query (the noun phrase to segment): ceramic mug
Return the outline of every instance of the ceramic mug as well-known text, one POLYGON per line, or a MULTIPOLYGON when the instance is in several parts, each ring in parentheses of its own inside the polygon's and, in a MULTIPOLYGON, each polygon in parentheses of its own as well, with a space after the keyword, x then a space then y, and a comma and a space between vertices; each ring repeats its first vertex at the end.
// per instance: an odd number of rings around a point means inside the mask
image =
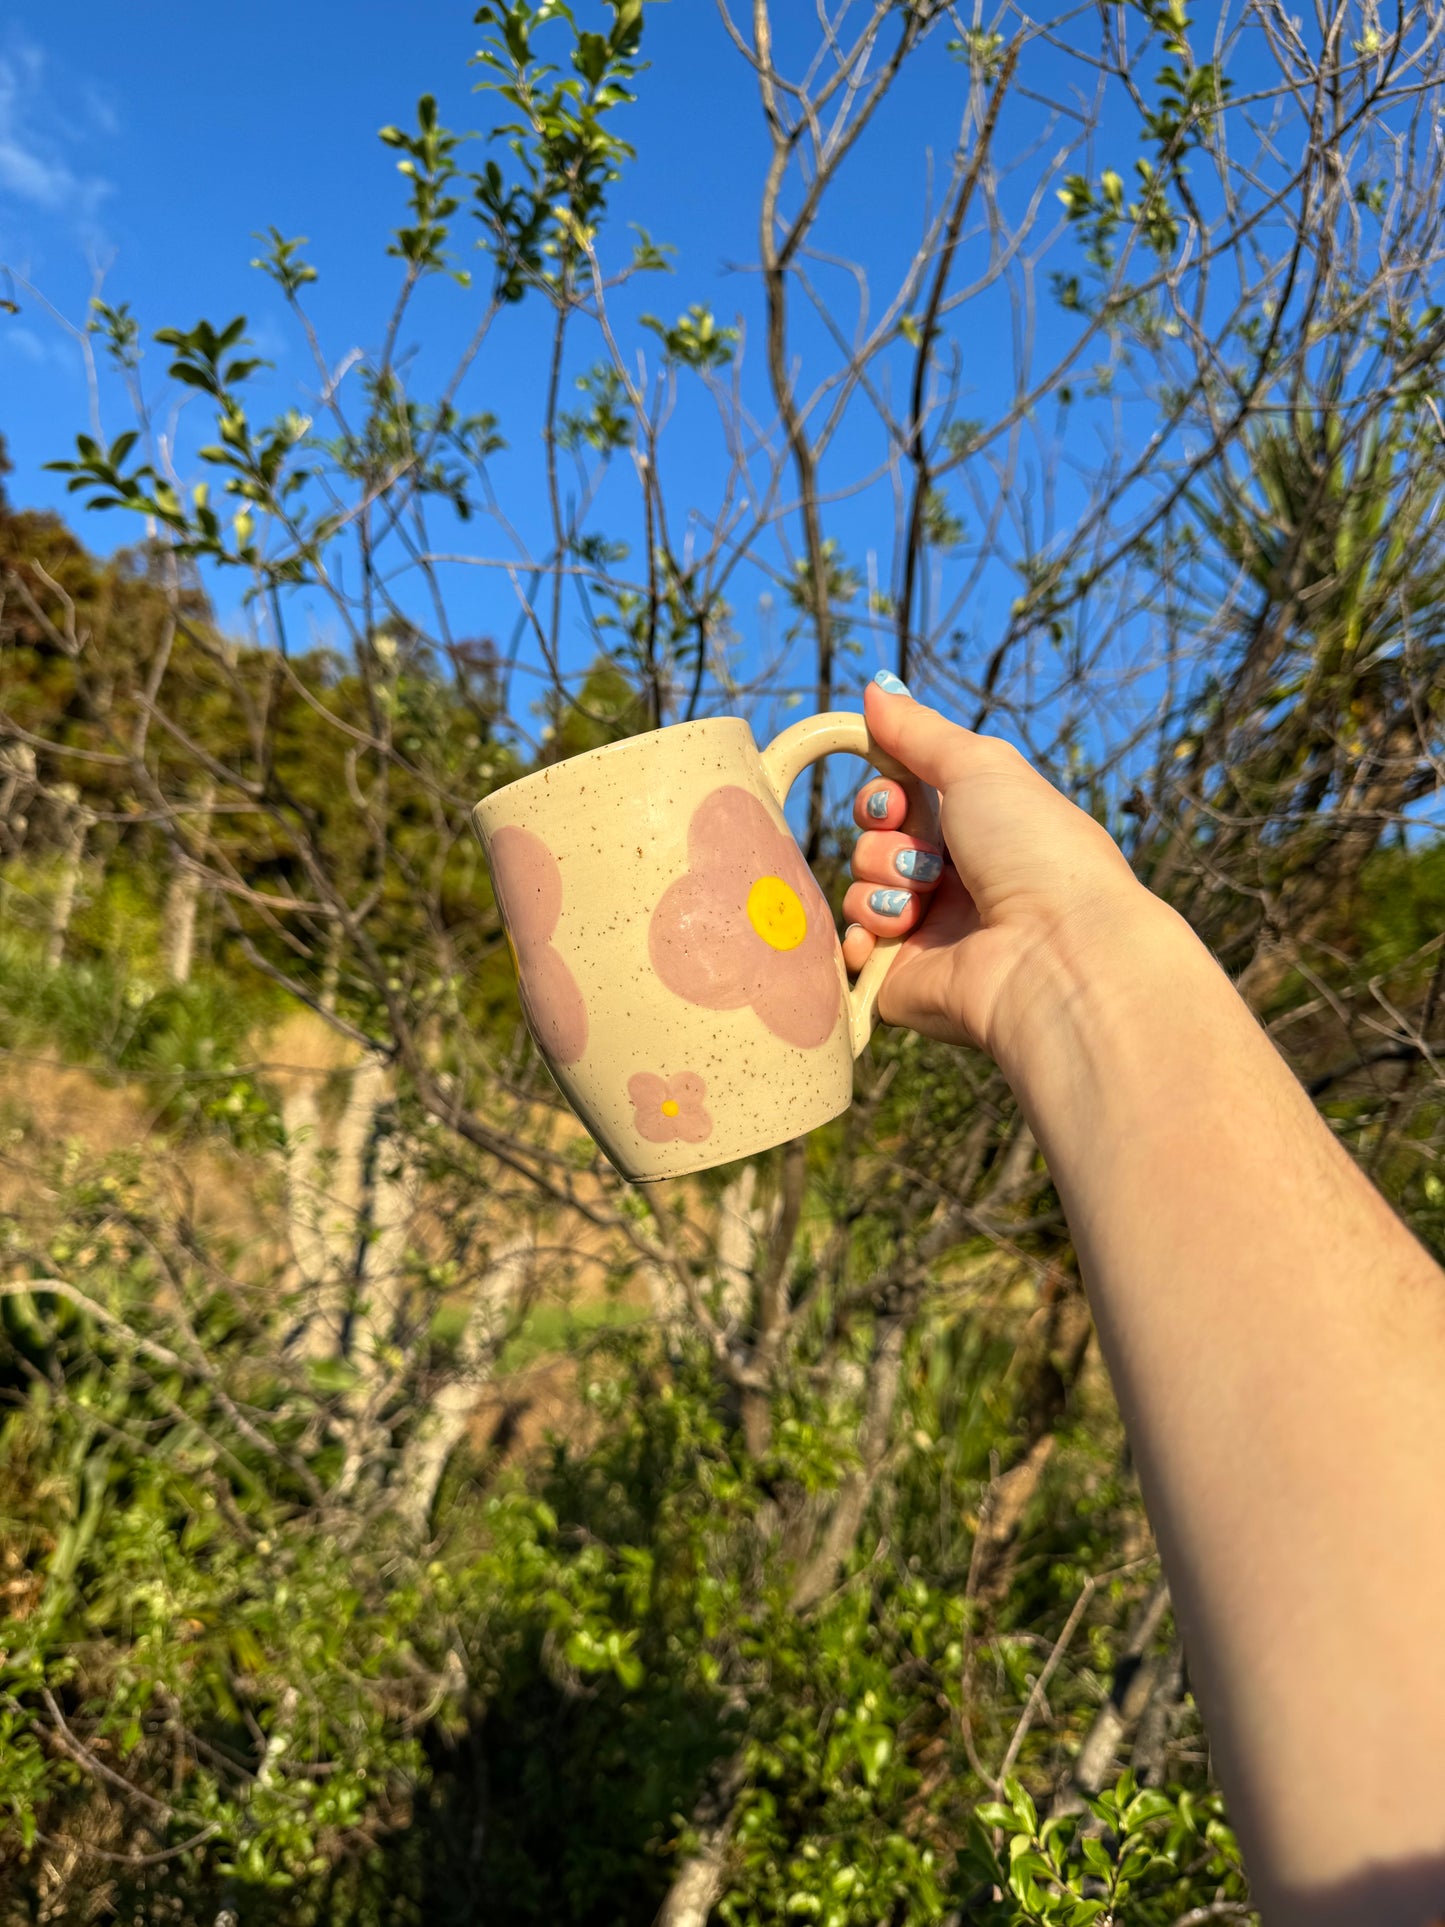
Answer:
POLYGON ((798 722, 760 752, 745 719, 725 717, 678 724, 582 754, 511 783, 475 805, 473 821, 487 855, 531 1033, 565 1096, 618 1171, 638 1183, 670 1178, 761 1152, 834 1119, 852 1102, 852 1064, 872 1033, 879 987, 898 944, 880 941, 851 989, 831 911, 786 822, 782 804, 800 771, 830 751, 857 754, 887 775, 904 773, 871 742, 863 716, 834 712, 798 722))

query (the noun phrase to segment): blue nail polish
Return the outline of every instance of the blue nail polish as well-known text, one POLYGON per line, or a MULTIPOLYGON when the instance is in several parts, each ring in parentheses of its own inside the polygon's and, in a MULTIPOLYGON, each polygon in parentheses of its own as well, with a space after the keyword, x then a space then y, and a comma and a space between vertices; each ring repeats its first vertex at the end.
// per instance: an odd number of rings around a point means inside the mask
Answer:
POLYGON ((872 680, 887 694, 909 696, 910 692, 902 681, 890 671, 883 669, 877 672, 872 680))
POLYGON ((930 883, 936 881, 941 874, 943 865, 941 856, 931 852, 914 849, 906 849, 896 854, 894 866, 898 873, 919 883, 930 883))
POLYGON ((899 889, 876 889, 870 895, 868 900, 869 906, 875 913, 886 916, 895 917, 901 915, 908 906, 911 900, 910 892, 899 889))
POLYGON ((870 817, 876 820, 882 820, 887 816, 890 800, 890 793, 887 789, 875 792, 867 799, 866 812, 870 817))

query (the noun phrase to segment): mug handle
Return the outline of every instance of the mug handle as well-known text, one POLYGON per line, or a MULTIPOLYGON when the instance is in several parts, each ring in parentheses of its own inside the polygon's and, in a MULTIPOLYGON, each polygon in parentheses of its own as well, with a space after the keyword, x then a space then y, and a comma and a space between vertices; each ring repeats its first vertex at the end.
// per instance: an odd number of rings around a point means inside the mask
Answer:
MULTIPOLYGON (((809 717, 785 729, 760 753, 764 774, 782 808, 792 785, 803 769, 828 753, 849 753, 865 759, 882 775, 911 782, 911 774, 874 744, 862 713, 828 712, 809 717)), ((855 1059, 862 1054, 876 1025, 879 990, 903 939, 878 939, 868 960, 849 992, 851 1048, 855 1059)))

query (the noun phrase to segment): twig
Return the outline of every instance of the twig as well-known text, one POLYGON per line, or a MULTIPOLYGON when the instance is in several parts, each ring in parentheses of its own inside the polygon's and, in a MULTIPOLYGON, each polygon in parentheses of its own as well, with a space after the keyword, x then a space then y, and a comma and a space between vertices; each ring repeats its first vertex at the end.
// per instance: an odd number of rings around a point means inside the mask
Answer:
POLYGON ((995 1779, 995 1787, 1002 1786, 1014 1765, 1043 1698, 1048 1684, 1064 1655, 1082 1616, 1097 1588, 1097 1579, 1091 1575, 1086 1581, 1044 1666, 1035 1682, 1013 1734, 995 1779))

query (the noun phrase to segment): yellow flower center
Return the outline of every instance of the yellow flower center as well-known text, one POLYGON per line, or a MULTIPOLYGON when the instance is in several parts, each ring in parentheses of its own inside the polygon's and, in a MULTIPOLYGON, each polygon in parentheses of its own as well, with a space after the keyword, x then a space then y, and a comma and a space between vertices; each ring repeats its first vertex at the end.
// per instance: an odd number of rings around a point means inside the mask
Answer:
POLYGON ((677 1101, 669 1098, 662 1102, 661 1109, 663 1115, 670 1118, 678 1116, 680 1112, 680 1106, 677 1101))
POLYGON ((751 886, 747 901, 747 915, 754 930, 771 947, 779 951, 791 951, 802 943, 807 931, 807 917, 802 901, 794 890, 780 877, 769 875, 760 878, 751 886))

